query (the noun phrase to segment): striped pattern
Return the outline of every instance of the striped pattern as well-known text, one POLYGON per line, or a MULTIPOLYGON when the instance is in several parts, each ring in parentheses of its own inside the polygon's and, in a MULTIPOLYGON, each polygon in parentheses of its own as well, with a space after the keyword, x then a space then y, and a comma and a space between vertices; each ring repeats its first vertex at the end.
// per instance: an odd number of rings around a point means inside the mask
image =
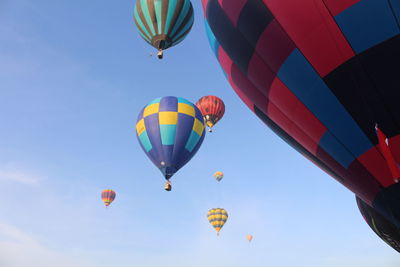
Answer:
POLYGON ((207 214, 207 218, 211 225, 213 226, 217 233, 218 234, 226 222, 228 218, 228 214, 226 210, 221 208, 215 208, 210 210, 209 210, 207 214))
POLYGON ((190 31, 194 21, 194 17, 193 8, 190 0, 137 0, 134 11, 134 20, 141 36, 147 42, 159 50, 164 50, 181 42, 190 31))
POLYGON ((218 182, 222 180, 224 176, 223 172, 219 171, 215 172, 213 176, 214 176, 214 177, 218 182))
POLYGON ((394 249, 400 253, 400 228, 396 227, 377 212, 360 199, 361 198, 356 197, 358 207, 362 215, 367 223, 376 234, 385 242, 394 249))
POLYGON ((183 98, 170 96, 155 99, 143 108, 138 117, 136 125, 136 134, 140 144, 146 154, 163 174, 167 180, 191 159, 200 147, 203 141, 205 134, 204 122, 200 111, 194 104, 183 98))
POLYGON ((201 98, 196 102, 196 106, 199 108, 203 115, 206 125, 211 128, 222 118, 225 112, 225 107, 224 103, 221 99, 216 96, 210 96, 205 96, 201 98))
POLYGON ((103 201, 106 207, 108 207, 114 200, 116 196, 116 194, 113 190, 109 189, 105 189, 107 190, 103 190, 101 194, 102 201, 103 201))
POLYGON ((398 0, 304 0, 300 1, 286 0, 202 0, 206 18, 206 31, 213 51, 216 55, 225 75, 235 91, 250 109, 273 130, 293 147, 389 219, 400 228, 400 185, 394 183, 385 159, 377 148, 377 140, 374 128, 376 122, 388 138, 395 160, 400 163, 400 97, 398 67, 400 60, 400 5, 398 0))

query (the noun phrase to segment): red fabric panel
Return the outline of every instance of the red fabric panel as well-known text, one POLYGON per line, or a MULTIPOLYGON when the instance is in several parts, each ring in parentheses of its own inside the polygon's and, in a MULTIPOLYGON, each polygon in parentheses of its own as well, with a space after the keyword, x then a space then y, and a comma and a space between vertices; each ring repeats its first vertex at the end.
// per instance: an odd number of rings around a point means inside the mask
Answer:
POLYGON ((236 93, 240 98, 247 106, 250 110, 254 112, 254 105, 253 103, 243 91, 232 81, 231 77, 229 77, 229 81, 232 87, 236 93))
POLYGON ((232 60, 222 47, 223 46, 219 46, 218 53, 218 60, 220 65, 225 72, 228 76, 231 76, 231 68, 233 64, 232 60))
POLYGON ((281 26, 285 30, 292 40, 317 71, 322 78, 329 73, 342 63, 354 56, 354 53, 338 26, 327 10, 325 6, 321 1, 309 0, 296 1, 290 0, 263 0, 281 26))
POLYGON ((256 50, 257 52, 269 66, 273 72, 277 73, 279 69, 282 64, 295 48, 295 45, 283 30, 276 20, 273 20, 266 28, 260 37, 257 43, 256 50))
POLYGON ((275 78, 276 74, 271 71, 271 70, 266 64, 260 57, 257 53, 254 53, 249 63, 248 67, 248 71, 247 75, 249 78, 258 89, 266 96, 268 95, 268 91, 274 78, 275 78))
POLYGON ((298 142, 306 149, 311 153, 315 155, 318 147, 318 144, 314 141, 303 131, 290 119, 286 115, 282 113, 280 109, 276 107, 273 103, 269 102, 268 105, 267 116, 272 120, 281 128, 298 142))
POLYGON ((254 111, 253 104, 257 105, 258 108, 264 112, 266 112, 266 105, 267 99, 247 78, 233 62, 229 56, 220 45, 218 52, 218 59, 221 65, 228 77, 229 81, 240 98, 254 111))
POLYGON ((392 176, 387 164, 381 153, 377 150, 377 147, 376 147, 371 148, 371 149, 360 156, 359 155, 358 161, 385 187, 387 187, 393 184, 394 184, 394 179, 393 181, 392 176))
POLYGON ((353 5, 361 1, 362 0, 323 0, 323 1, 328 8, 332 14, 334 16, 335 16, 353 5))
POLYGON ((266 96, 261 93, 248 79, 242 72, 237 65, 233 64, 232 67, 232 80, 253 102, 259 109, 265 113, 266 113, 267 107, 267 100, 266 96))
POLYGON ((206 16, 206 11, 207 5, 209 0, 201 0, 203 8, 204 16, 205 18, 206 16))
POLYGON ((391 137, 389 140, 390 149, 394 157, 396 162, 400 162, 400 135, 398 135, 391 137))
POLYGON ((377 127, 376 128, 379 143, 378 146, 386 161, 386 163, 390 170, 393 179, 399 179, 400 177, 400 172, 395 161, 389 146, 386 142, 387 139, 384 133, 377 127))
MULTIPOLYGON (((272 84, 270 89, 268 98, 269 100, 269 104, 272 103, 286 115, 291 121, 296 122, 297 127, 307 134, 311 140, 318 144, 322 136, 323 136, 327 129, 307 108, 280 80, 281 79, 276 78, 272 84)), ((316 155, 316 146, 313 150, 308 149, 312 154, 316 155)), ((304 147, 306 145, 299 141, 304 147)))
POLYGON ((218 0, 218 1, 224 10, 226 14, 229 18, 234 26, 236 27, 239 16, 242 9, 247 2, 247 0, 233 0, 235 1, 229 0, 218 0))

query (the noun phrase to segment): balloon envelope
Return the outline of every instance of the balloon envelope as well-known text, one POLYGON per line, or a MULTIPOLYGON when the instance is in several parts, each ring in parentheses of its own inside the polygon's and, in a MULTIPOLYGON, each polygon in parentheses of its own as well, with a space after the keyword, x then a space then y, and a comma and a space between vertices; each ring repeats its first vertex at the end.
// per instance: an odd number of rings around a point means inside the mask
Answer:
POLYGON ((225 112, 225 106, 223 101, 219 98, 215 96, 205 96, 201 98, 196 102, 196 106, 199 108, 203 115, 206 125, 211 128, 222 118, 225 112))
POLYGON ((251 242, 253 238, 254 237, 250 234, 246 236, 246 239, 250 242, 251 242))
POLYGON ((194 17, 193 8, 190 0, 137 0, 134 11, 134 20, 141 36, 144 40, 154 47, 160 50, 164 50, 181 42, 189 32, 194 22, 194 17))
POLYGON ((193 157, 200 147, 205 136, 204 123, 201 112, 194 104, 183 98, 168 96, 155 99, 143 108, 138 117, 136 127, 136 134, 142 148, 145 153, 162 173, 167 180, 171 177, 193 157))
POLYGON ((400 163, 400 77, 399 73, 400 51, 400 3, 396 0, 381 1, 377 0, 338 1, 307 0, 297 1, 290 0, 233 1, 203 0, 206 22, 206 29, 212 49, 216 55, 224 73, 233 88, 246 105, 277 134, 289 144, 353 192, 400 228, 400 184, 396 184, 391 174, 387 163, 377 147, 378 143, 374 127, 376 122, 388 138, 390 147, 396 161, 400 163))
POLYGON ((360 198, 356 197, 358 207, 366 222, 377 235, 385 242, 394 249, 400 253, 400 229, 394 225, 386 219, 371 207, 361 200, 360 198))
POLYGON ((207 216, 207 218, 211 225, 213 226, 217 233, 218 234, 226 222, 228 218, 228 214, 226 210, 221 208, 216 208, 208 211, 207 216))
POLYGON ((113 190, 109 189, 105 189, 107 190, 103 190, 101 194, 102 201, 103 201, 106 207, 110 205, 114 200, 116 196, 116 194, 113 190))
POLYGON ((214 177, 218 182, 222 180, 224 176, 223 172, 218 171, 216 172, 215 172, 213 176, 214 176, 214 177))

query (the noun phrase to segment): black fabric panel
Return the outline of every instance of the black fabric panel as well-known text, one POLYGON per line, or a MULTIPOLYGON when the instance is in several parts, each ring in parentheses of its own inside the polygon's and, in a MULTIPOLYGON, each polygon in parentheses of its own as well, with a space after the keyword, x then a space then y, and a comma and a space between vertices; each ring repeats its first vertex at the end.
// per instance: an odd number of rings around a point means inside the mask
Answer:
POLYGON ((397 183, 383 189, 377 196, 373 202, 373 207, 381 214, 397 227, 400 227, 400 183, 397 183))
POLYGON ((259 38, 265 29, 274 18, 270 11, 266 7, 262 0, 248 0, 241 12, 237 23, 237 27, 239 30, 246 38, 255 49, 259 38))
POLYGON ((397 36, 363 52, 344 63, 325 77, 324 81, 371 141, 374 145, 378 143, 374 127, 377 122, 380 128, 389 138, 400 133, 400 107, 399 103, 400 97, 400 37, 397 36))
POLYGON ((311 159, 322 169, 334 178, 339 181, 343 181, 343 178, 338 175, 323 162, 312 154, 293 138, 289 135, 281 128, 261 111, 261 110, 254 105, 254 109, 255 113, 270 129, 288 144, 297 151, 301 154, 311 159))
MULTIPOLYGON (((400 53, 400 34, 366 51, 359 55, 361 61, 364 67, 378 89, 378 93, 382 100, 381 104, 390 112, 391 117, 394 121, 395 125, 382 125, 381 129, 385 132, 388 137, 391 137, 400 133, 400 53)), ((378 123, 381 121, 386 119, 378 116, 378 123)))
POLYGON ((360 199, 356 196, 357 205, 361 213, 368 224, 375 233, 388 244, 394 249, 400 252, 400 228, 394 225, 374 209, 360 199))
POLYGON ((207 11, 206 9, 208 23, 218 41, 223 48, 232 60, 236 63, 243 73, 247 74, 248 65, 251 58, 254 52, 254 49, 244 37, 237 28, 234 27, 229 18, 225 13, 221 6, 219 5, 218 0, 210 0, 207 6, 207 11))

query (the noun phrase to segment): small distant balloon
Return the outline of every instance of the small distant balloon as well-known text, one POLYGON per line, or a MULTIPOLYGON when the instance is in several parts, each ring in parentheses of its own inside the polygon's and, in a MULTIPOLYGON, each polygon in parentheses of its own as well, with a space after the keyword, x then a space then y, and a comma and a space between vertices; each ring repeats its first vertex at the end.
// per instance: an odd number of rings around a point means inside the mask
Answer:
POLYGON ((224 103, 221 99, 216 96, 208 95, 210 96, 205 96, 201 98, 197 101, 196 105, 201 111, 203 115, 205 123, 209 128, 209 132, 212 132, 212 128, 223 116, 225 112, 225 107, 224 103))
POLYGON ((223 172, 219 171, 215 172, 213 176, 214 176, 214 177, 218 182, 222 180, 224 176, 223 172))
POLYGON ((103 201, 106 207, 108 207, 114 200, 116 196, 116 194, 113 190, 109 189, 105 189, 107 190, 103 190, 101 194, 102 201, 103 201))
POLYGON ((252 241, 253 237, 251 234, 248 234, 246 237, 246 238, 250 243, 252 241))
POLYGON ((209 209, 207 216, 208 220, 212 226, 213 226, 217 233, 218 236, 219 234, 219 232, 226 222, 228 218, 228 214, 226 210, 221 208, 215 208, 210 210, 209 209))

